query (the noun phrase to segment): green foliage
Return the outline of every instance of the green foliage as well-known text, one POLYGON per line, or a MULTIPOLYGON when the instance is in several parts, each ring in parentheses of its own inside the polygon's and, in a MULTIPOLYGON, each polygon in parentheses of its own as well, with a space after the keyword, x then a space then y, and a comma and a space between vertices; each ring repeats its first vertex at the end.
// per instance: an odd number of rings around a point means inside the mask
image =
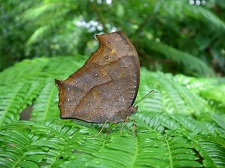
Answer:
POLYGON ((203 75, 203 74, 207 76, 212 76, 213 74, 210 68, 198 58, 185 52, 183 52, 172 47, 171 47, 159 42, 156 43, 156 42, 151 41, 149 47, 150 48, 158 52, 159 53, 161 53, 166 57, 177 62, 180 65, 184 66, 184 68, 181 73, 188 74, 189 72, 193 72, 193 74, 191 75, 197 76, 201 74, 203 75))
POLYGON ((33 5, 34 5, 38 2, 31 0, 17 1, 11 0, 3 1, 1 0, 0 13, 0 23, 1 21, 0 28, 0 70, 4 69, 6 67, 11 65, 16 62, 21 60, 25 58, 24 51, 24 42, 32 35, 33 31, 34 30, 30 28, 23 25, 26 25, 20 21, 19 16, 26 10, 33 5))
POLYGON ((119 167, 225 167, 225 113, 225 103, 222 94, 225 90, 225 78, 201 78, 187 77, 183 75, 177 75, 165 74, 161 72, 153 72, 141 67, 141 82, 137 100, 141 99, 150 91, 154 88, 158 92, 142 101, 138 104, 138 111, 126 124, 121 137, 120 132, 123 123, 114 124, 108 134, 109 124, 99 136, 95 137, 101 128, 103 124, 94 124, 83 122, 76 120, 65 120, 59 119, 59 110, 57 106, 58 99, 57 90, 54 83, 54 79, 65 79, 82 65, 85 59, 78 55, 75 57, 68 57, 38 58, 31 60, 25 60, 3 71, 0 75, 0 167, 119 167), (24 121, 22 114, 26 112, 29 108, 31 115, 30 121, 24 121), (135 121, 136 127, 133 126, 135 121))
POLYGON ((4 63, 0 70, 18 60, 21 60, 27 57, 34 58, 32 57, 63 55, 74 55, 78 53, 84 55, 89 55, 90 49, 98 45, 93 41, 95 33, 107 33, 113 31, 121 31, 127 34, 137 49, 142 65, 152 70, 160 70, 164 72, 170 72, 174 74, 182 73, 186 75, 197 76, 213 76, 215 71, 218 75, 225 75, 225 50, 224 52, 225 43, 223 38, 225 34, 225 19, 224 12, 225 6, 221 2, 216 0, 204 1, 197 1, 193 0, 192 2, 201 2, 201 5, 192 5, 186 1, 174 1, 144 0, 138 1, 134 0, 124 1, 114 1, 110 2, 105 0, 80 1, 78 0, 70 1, 72 0, 59 1, 51 0, 33 1, 29 3, 11 0, 3 2, 2 8, 2 22, 6 24, 0 26, 3 39, 1 43, 3 57, 0 57, 4 63), (8 31, 8 26, 13 27, 13 31, 8 31), (16 19, 8 19, 15 15, 16 19))

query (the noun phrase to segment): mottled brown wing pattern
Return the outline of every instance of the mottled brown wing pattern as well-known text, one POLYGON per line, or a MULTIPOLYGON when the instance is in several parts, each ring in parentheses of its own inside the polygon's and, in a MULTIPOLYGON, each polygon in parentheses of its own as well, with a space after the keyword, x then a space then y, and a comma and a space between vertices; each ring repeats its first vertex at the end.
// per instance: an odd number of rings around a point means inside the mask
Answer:
POLYGON ((84 120, 84 121, 102 123, 108 121, 115 122, 113 123, 124 121, 127 116, 131 115, 129 109, 132 105, 136 97, 138 89, 140 77, 139 62, 138 56, 134 47, 127 37, 123 34, 119 32, 108 34, 96 36, 100 42, 99 49, 91 55, 91 56, 81 68, 64 81, 56 80, 56 84, 59 90, 59 106, 61 114, 61 118, 74 118, 84 120))

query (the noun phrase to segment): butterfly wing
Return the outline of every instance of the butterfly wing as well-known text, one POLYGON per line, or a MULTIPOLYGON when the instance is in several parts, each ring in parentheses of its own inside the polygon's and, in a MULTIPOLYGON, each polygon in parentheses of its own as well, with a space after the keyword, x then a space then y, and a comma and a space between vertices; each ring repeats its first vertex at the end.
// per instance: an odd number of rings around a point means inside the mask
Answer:
POLYGON ((117 115, 122 111, 127 112, 128 108, 132 105, 136 97, 139 84, 139 75, 140 73, 138 56, 134 47, 129 40, 124 34, 118 32, 114 33, 97 36, 100 42, 99 49, 94 53, 91 56, 81 68, 64 81, 60 81, 56 80, 56 84, 59 89, 59 106, 62 118, 75 118, 90 122, 96 122, 101 123, 107 121, 117 122, 125 120, 124 116, 118 117, 117 115))

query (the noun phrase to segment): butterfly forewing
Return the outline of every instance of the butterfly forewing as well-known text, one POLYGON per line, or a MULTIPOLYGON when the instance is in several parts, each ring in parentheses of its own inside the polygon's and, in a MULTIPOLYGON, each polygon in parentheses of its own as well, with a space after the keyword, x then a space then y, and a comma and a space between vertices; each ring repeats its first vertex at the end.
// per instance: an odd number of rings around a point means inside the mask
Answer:
POLYGON ((107 121, 118 122, 125 120, 127 116, 131 115, 128 110, 135 100, 139 85, 140 76, 139 61, 138 56, 134 47, 127 37, 123 34, 119 32, 115 33, 107 34, 97 36, 100 42, 99 49, 91 55, 91 56, 81 68, 64 81, 60 81, 56 80, 56 84, 59 90, 59 106, 62 118, 74 118, 84 120, 84 121, 102 123, 107 121))

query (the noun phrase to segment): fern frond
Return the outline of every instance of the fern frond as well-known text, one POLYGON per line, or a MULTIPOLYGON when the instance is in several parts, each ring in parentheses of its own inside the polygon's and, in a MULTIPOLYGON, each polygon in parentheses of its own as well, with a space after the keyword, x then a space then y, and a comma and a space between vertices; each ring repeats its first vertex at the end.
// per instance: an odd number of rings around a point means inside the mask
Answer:
MULTIPOLYGON (((7 69, 0 74, 1 83, 0 90, 1 95, 0 98, 0 126, 12 122, 19 120, 20 114, 27 106, 34 103, 32 117, 33 120, 43 119, 44 120, 52 117, 56 117, 58 113, 57 102, 57 90, 55 85, 53 76, 56 78, 61 76, 65 76, 65 72, 60 72, 65 68, 65 64, 56 61, 51 63, 50 60, 45 58, 39 58, 32 60, 25 60, 22 62, 17 64, 13 67, 7 69), (37 101, 33 101, 33 100, 37 98, 37 101), (49 98, 47 102, 47 97, 49 98), (11 85, 4 85, 9 84, 11 85)), ((76 59, 71 60, 71 57, 63 57, 60 59, 75 65, 71 67, 71 71, 67 72, 68 75, 82 65, 82 62, 77 64, 76 59)), ((84 60, 79 58, 78 60, 84 60)))
POLYGON ((163 109, 168 112, 171 113, 184 113, 191 114, 196 113, 194 114, 199 115, 204 112, 208 111, 206 102, 197 95, 191 92, 186 88, 177 83, 177 81, 173 79, 172 75, 166 74, 168 75, 166 75, 159 72, 158 73, 154 73, 152 76, 150 73, 145 73, 148 75, 145 75, 146 79, 151 79, 152 83, 151 86, 156 88, 159 92, 161 94, 157 95, 160 96, 163 105, 163 109), (195 103, 197 102, 202 102, 200 103, 195 103))
POLYGON ((211 115, 212 119, 216 122, 219 127, 220 125, 220 131, 224 133, 225 133, 225 114, 220 114, 212 113, 211 115))
MULTIPOLYGON (((0 127, 9 123, 19 120, 19 113, 26 107, 28 103, 26 100, 26 96, 30 86, 24 83, 21 82, 7 87, 7 90, 6 87, 1 87, 0 103, 0 127)), ((27 101, 32 101, 28 98, 29 100, 27 101)))
POLYGON ((202 161, 205 167, 224 167, 225 165, 225 151, 224 147, 223 147, 216 143, 211 140, 204 138, 200 136, 197 136, 195 139, 195 145, 200 154, 206 159, 202 161))
POLYGON ((35 31, 31 36, 26 43, 26 47, 30 46, 31 45, 36 42, 40 42, 42 40, 47 36, 50 34, 54 34, 53 33, 57 27, 59 25, 63 23, 61 22, 65 21, 61 18, 60 20, 59 17, 56 21, 56 19, 51 21, 46 25, 40 27, 36 30, 35 31))
POLYGON ((166 135, 167 139, 166 140, 168 150, 170 153, 171 167, 183 167, 185 163, 185 167, 202 167, 201 163, 200 163, 197 161, 199 158, 195 153, 193 149, 193 145, 191 142, 191 141, 184 137, 177 135, 177 133, 174 134, 173 132, 170 134, 166 135))
POLYGON ((186 67, 184 68, 187 72, 187 73, 199 76, 199 74, 202 76, 212 76, 213 74, 212 70, 201 60, 198 58, 188 53, 177 49, 162 42, 157 42, 151 41, 149 45, 149 47, 153 50, 158 52, 162 54, 166 57, 186 67), (193 73, 195 72, 199 72, 195 74, 193 74, 193 73))
POLYGON ((207 107, 214 111, 216 111, 222 113, 225 109, 225 101, 223 97, 224 97, 225 87, 224 88, 225 78, 216 78, 218 77, 210 78, 200 78, 188 77, 181 75, 176 75, 175 78, 180 84, 184 85, 189 89, 197 94, 211 105, 207 107))
POLYGON ((140 87, 137 100, 142 98, 153 89, 158 91, 142 101, 138 104, 139 108, 137 114, 130 116, 136 119, 136 135, 132 130, 135 121, 127 122, 123 132, 123 136, 120 136, 120 130, 123 123, 115 124, 109 133, 104 130, 99 136, 95 137, 102 125, 89 123, 83 124, 69 120, 57 119, 59 115, 59 111, 57 107, 57 90, 54 83, 54 79, 63 80, 83 65, 84 59, 80 57, 56 57, 54 58, 37 58, 31 61, 26 60, 6 70, 0 74, 0 79, 6 78, 7 82, 1 81, 0 90, 0 117, 1 121, 0 134, 0 167, 21 167, 25 165, 28 167, 86 167, 178 167, 222 167, 225 165, 224 156, 224 119, 223 111, 218 111, 219 107, 215 106, 212 112, 211 105, 205 101, 210 99, 210 95, 206 96, 201 95, 198 87, 202 89, 205 85, 224 86, 224 83, 216 79, 212 80, 208 78, 200 79, 181 76, 175 76, 158 72, 151 72, 141 67, 141 78, 140 87), (27 122, 19 121, 19 114, 29 105, 33 105, 32 117, 32 121, 27 122), (18 76, 14 74, 17 72, 18 76))
POLYGON ((6 165, 15 167, 25 162, 29 165, 44 166, 62 166, 67 162, 72 162, 76 161, 81 165, 97 167, 138 167, 153 166, 165 167, 169 166, 175 167, 184 164, 193 167, 197 167, 202 166, 196 160, 198 159, 193 150, 193 144, 187 139, 179 134, 169 134, 163 135, 151 129, 143 129, 135 136, 127 133, 122 136, 118 134, 119 130, 110 134, 105 138, 101 136, 93 138, 94 130, 80 126, 70 122, 64 122, 55 120, 54 122, 49 122, 36 124, 29 122, 24 122, 9 124, 1 130, 0 134, 2 135, 0 139, 1 143, 1 147, 4 147, 0 154, 3 158, 10 162, 0 162, 0 165, 6 164, 6 165), (14 138, 9 138, 12 134, 14 138))
POLYGON ((62 137, 66 137, 68 138, 73 135, 76 129, 71 130, 72 126, 66 126, 63 124, 54 124, 49 122, 36 124, 29 122, 21 122, 19 123, 13 123, 2 129, 0 133, 1 135, 0 142, 1 140, 1 149, 0 155, 8 162, 0 162, 0 165, 6 164, 6 167, 16 167, 25 163, 31 166, 36 165, 36 167, 43 166, 51 165, 53 161, 57 158, 61 151, 59 145, 60 144, 64 145, 69 142, 62 143, 66 140, 62 137), (60 132, 61 136, 57 136, 60 132), (63 138, 61 142, 60 138, 63 138))
POLYGON ((205 129, 202 122, 197 121, 193 119, 193 118, 189 116, 179 115, 174 114, 170 114, 171 117, 181 125, 181 126, 189 131, 190 131, 196 134, 203 132, 205 129))
POLYGON ((58 118, 59 110, 58 111, 57 100, 57 89, 55 85, 54 80, 53 78, 48 78, 44 81, 45 83, 45 85, 39 93, 39 94, 34 103, 31 120, 39 121, 43 121, 54 118, 58 118))
POLYGON ((26 80, 27 76, 33 76, 37 75, 37 73, 41 72, 47 65, 49 61, 49 59, 45 58, 37 58, 39 59, 29 60, 25 60, 21 62, 17 63, 12 67, 10 67, 6 69, 1 73, 0 74, 0 84, 9 84, 19 82, 23 80, 26 80))
POLYGON ((214 134, 211 135, 211 139, 217 144, 222 146, 220 147, 223 147, 224 149, 225 145, 225 136, 224 132, 223 134, 217 131, 214 131, 214 134))
POLYGON ((39 5, 28 10, 21 16, 22 21, 27 21, 34 20, 33 24, 40 26, 32 35, 28 40, 26 44, 27 47, 36 42, 38 42, 42 40, 48 35, 54 32, 57 28, 57 27, 61 26, 65 24, 65 17, 69 11, 70 12, 75 6, 76 9, 76 5, 74 6, 73 3, 63 2, 47 2, 39 4, 39 5))
POLYGON ((207 23, 207 25, 211 26, 215 31, 215 27, 219 30, 225 31, 225 22, 219 18, 217 16, 207 9, 201 6, 191 5, 184 1, 178 1, 174 2, 170 1, 167 1, 162 3, 162 8, 160 9, 160 13, 168 16, 168 14, 173 17, 179 18, 183 18, 187 16, 190 17, 191 17, 197 20, 201 20, 203 22, 207 23))

